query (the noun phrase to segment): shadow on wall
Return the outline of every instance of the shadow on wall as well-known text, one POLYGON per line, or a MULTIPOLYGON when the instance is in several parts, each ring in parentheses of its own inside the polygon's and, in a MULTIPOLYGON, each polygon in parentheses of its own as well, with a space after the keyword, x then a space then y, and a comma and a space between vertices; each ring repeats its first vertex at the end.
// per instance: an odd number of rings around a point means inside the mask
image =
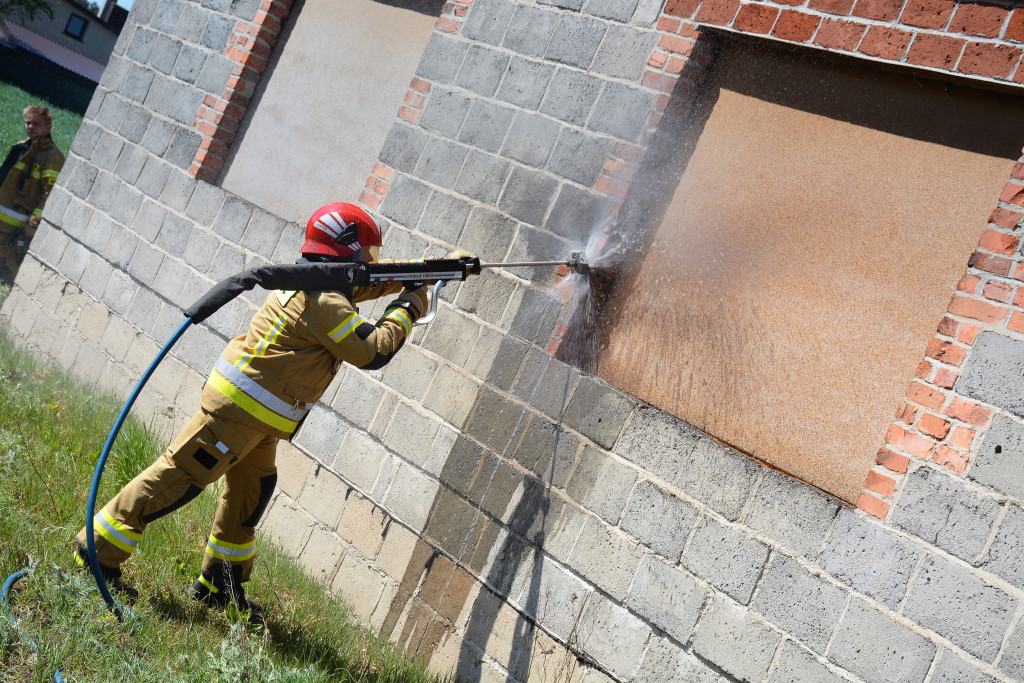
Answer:
POLYGON ((447 0, 372 0, 379 4, 408 10, 435 17, 440 16, 442 10, 447 0))

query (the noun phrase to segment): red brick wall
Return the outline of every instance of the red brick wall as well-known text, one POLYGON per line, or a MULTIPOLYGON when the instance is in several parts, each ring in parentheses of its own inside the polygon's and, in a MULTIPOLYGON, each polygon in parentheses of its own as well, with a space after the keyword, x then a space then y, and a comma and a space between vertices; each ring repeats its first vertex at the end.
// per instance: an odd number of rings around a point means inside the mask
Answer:
POLYGON ((989 427, 992 415, 991 410, 957 394, 953 388, 965 359, 982 328, 1024 333, 1024 257, 1018 252, 1020 227, 1024 219, 1024 160, 1023 156, 1016 164, 974 252, 950 302, 947 315, 941 320, 894 421, 885 434, 885 443, 876 456, 877 465, 867 478, 864 491, 858 500, 858 507, 880 518, 887 514, 893 492, 912 458, 931 460, 962 476, 967 466, 972 446, 979 431, 989 427))
POLYGON ((997 82, 1024 83, 1024 68, 1020 65, 1024 44, 1024 7, 1021 3, 959 2, 952 0, 779 0, 775 2, 743 2, 739 0, 668 0, 659 28, 666 32, 662 45, 669 46, 679 36, 686 37, 694 31, 696 24, 704 24, 873 59, 910 65, 997 82))
POLYGON ((193 124, 196 130, 204 137, 190 169, 192 175, 202 180, 213 181, 223 167, 229 149, 244 117, 260 77, 267 67, 269 58, 285 20, 292 8, 292 0, 264 0, 253 21, 239 21, 224 53, 236 64, 221 97, 207 94, 193 124))

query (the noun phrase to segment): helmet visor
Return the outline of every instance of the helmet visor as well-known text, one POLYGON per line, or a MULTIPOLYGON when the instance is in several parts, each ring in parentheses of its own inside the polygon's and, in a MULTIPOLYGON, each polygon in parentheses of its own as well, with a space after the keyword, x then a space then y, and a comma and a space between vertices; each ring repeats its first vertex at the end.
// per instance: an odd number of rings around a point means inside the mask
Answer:
POLYGON ((359 253, 358 259, 365 263, 375 263, 379 262, 380 254, 380 246, 372 245, 362 247, 359 253))

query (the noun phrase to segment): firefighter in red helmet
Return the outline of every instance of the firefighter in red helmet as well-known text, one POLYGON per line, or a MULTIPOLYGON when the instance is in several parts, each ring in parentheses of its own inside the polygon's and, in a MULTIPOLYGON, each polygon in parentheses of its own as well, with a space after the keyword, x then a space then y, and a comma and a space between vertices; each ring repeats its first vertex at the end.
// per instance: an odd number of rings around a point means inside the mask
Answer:
MULTIPOLYGON (((131 556, 148 524, 193 500, 207 485, 224 476, 225 482, 206 547, 201 572, 190 593, 197 600, 222 606, 232 602, 242 609, 258 610, 259 606, 245 595, 243 584, 249 579, 255 553, 255 527, 267 507, 276 483, 275 451, 277 439, 290 439, 344 362, 366 370, 383 367, 403 345, 417 319, 427 310, 427 296, 422 287, 404 291, 399 283, 355 288, 351 296, 341 291, 272 291, 251 322, 248 332, 230 341, 215 365, 203 390, 199 409, 156 462, 130 482, 94 516, 94 528, 97 557, 108 586, 131 596, 135 592, 122 582, 120 566, 131 556), (374 323, 359 316, 356 303, 399 293, 374 323)), ((351 203, 332 203, 319 208, 307 222, 301 262, 376 262, 382 242, 380 227, 368 213, 351 203)), ((87 564, 85 529, 77 534, 77 562, 87 564)))

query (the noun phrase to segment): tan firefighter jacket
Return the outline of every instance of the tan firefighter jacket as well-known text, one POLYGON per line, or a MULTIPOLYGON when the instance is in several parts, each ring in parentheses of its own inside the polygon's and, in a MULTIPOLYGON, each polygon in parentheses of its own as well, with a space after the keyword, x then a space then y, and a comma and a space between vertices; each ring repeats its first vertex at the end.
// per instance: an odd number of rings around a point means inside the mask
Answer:
MULTIPOLYGON (((11 233, 27 224, 33 227, 38 226, 46 199, 64 163, 64 157, 48 134, 33 141, 5 178, 0 181, 0 231, 11 233)), ((30 141, 26 140, 21 145, 30 141)))
POLYGON ((382 284, 357 288, 351 300, 338 291, 273 291, 253 319, 247 334, 231 340, 215 365, 203 390, 201 405, 204 410, 234 421, 257 426, 280 438, 290 438, 306 415, 326 389, 343 361, 360 368, 376 369, 386 364, 402 345, 411 330, 415 319, 403 308, 390 306, 375 324, 361 317, 354 303, 402 292, 401 284, 382 284))

